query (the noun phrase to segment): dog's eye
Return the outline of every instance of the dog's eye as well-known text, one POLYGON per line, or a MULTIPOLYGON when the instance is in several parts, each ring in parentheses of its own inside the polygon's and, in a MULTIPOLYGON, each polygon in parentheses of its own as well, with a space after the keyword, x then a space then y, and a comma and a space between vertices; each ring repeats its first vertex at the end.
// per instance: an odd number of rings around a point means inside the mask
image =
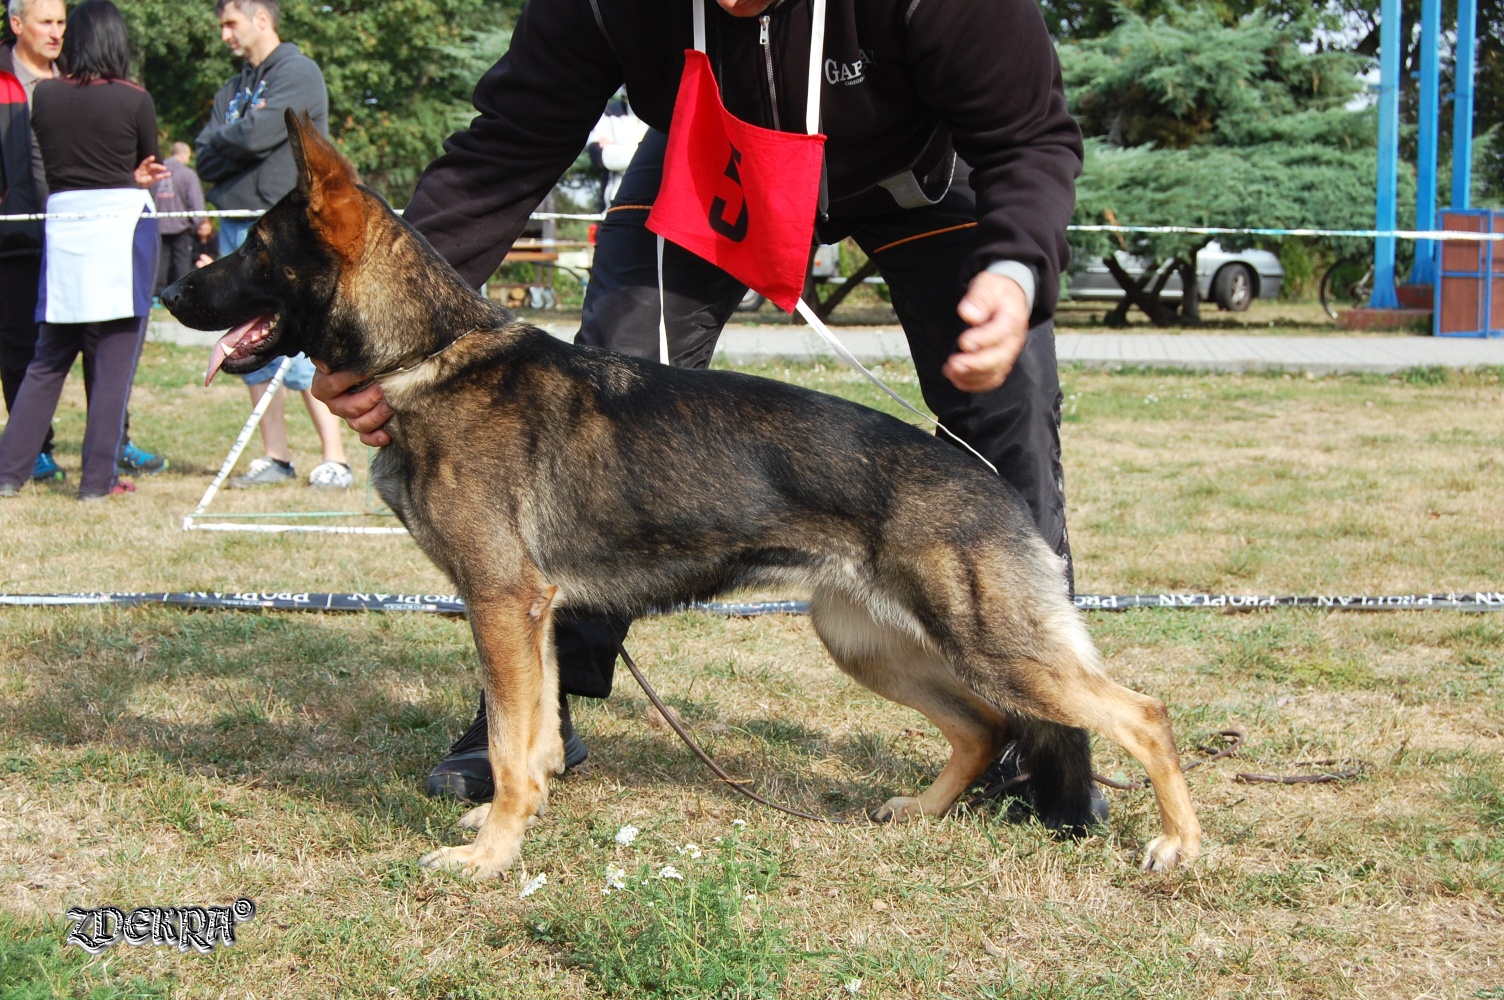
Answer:
POLYGON ((296 280, 297 274, 296 269, 289 267, 284 267, 284 274, 289 281, 296 280))

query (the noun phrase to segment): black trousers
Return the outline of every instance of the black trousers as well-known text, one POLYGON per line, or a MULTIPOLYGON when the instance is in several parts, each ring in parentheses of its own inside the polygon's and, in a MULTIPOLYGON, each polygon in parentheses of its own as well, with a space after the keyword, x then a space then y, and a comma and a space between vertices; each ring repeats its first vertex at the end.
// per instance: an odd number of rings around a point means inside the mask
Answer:
MULTIPOLYGON (((33 359, 40 332, 40 325, 34 318, 38 298, 41 260, 39 255, 20 255, 0 258, 0 386, 8 415, 15 413, 15 402, 28 367, 33 359)), ((50 424, 39 451, 52 452, 53 434, 50 424)))
MULTIPOLYGON (((934 206, 858 218, 834 219, 819 228, 820 241, 832 243, 849 236, 879 265, 910 348, 925 401, 945 425, 988 459, 1024 497, 1044 538, 1070 565, 1059 436, 1061 401, 1052 322, 1031 329, 1023 352, 1002 388, 982 394, 958 391, 940 372, 966 326, 955 311, 969 279, 963 268, 973 248, 977 206, 962 163, 958 175, 949 194, 934 206)), ((576 341, 650 359, 659 358, 659 302, 655 236, 643 226, 661 180, 665 135, 649 131, 598 231, 595 261, 576 341)), ((664 303, 671 364, 688 367, 707 367, 720 333, 747 289, 720 269, 669 242, 664 250, 664 303)), ((561 688, 567 694, 604 697, 610 693, 618 644, 625 637, 630 621, 572 617, 556 622, 561 688)))
POLYGON ((154 294, 158 296, 165 287, 188 274, 194 270, 195 252, 198 245, 196 230, 190 228, 177 233, 160 235, 159 264, 154 294))
POLYGON ((79 490, 81 496, 106 495, 117 481, 117 457, 125 438, 126 409, 147 326, 146 317, 77 324, 43 323, 36 350, 0 444, 0 484, 19 486, 29 479, 35 457, 49 429, 69 370, 81 352, 84 356, 84 368, 91 378, 79 490))

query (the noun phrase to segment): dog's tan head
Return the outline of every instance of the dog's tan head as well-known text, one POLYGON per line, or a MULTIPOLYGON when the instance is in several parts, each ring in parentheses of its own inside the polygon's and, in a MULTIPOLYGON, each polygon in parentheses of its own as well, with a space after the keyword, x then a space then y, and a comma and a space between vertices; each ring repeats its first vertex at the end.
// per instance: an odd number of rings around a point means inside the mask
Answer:
POLYGON ((456 308, 472 313, 487 308, 417 233, 394 214, 378 194, 361 185, 352 164, 313 125, 308 114, 286 113, 289 140, 298 170, 297 186, 254 224, 241 248, 164 289, 162 301, 178 319, 194 329, 229 329, 211 355, 205 384, 221 369, 238 375, 255 371, 277 356, 302 352, 334 368, 374 374, 443 346, 443 327, 434 318, 456 308))

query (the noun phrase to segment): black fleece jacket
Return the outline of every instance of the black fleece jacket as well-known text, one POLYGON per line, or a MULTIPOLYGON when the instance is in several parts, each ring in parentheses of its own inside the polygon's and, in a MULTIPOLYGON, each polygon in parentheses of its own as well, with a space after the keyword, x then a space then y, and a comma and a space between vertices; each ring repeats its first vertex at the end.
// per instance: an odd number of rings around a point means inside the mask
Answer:
MULTIPOLYGON (((0 87, 0 215, 40 213, 43 209, 32 176, 31 132, 28 106, 23 86, 12 75, 8 79, 9 85, 0 87)), ((43 240, 43 223, 39 221, 23 222, 0 222, 0 258, 11 256, 36 256, 40 254, 43 240)), ((13 43, 0 45, 0 72, 13 74, 13 43)))
MULTIPOLYGON (((956 153, 971 166, 980 223, 972 273, 1000 261, 1017 261, 1033 269, 1036 280, 1035 317, 1050 316, 1069 253, 1065 239, 1082 159, 1081 133, 1067 110, 1058 61, 1035 0, 828 0, 822 108, 830 214, 836 218, 892 210, 944 192, 956 153)), ((524 227, 527 217, 579 153, 608 100, 624 82, 635 112, 652 127, 667 132, 686 50, 692 47, 692 0, 530 0, 519 18, 509 52, 482 78, 473 95, 479 118, 445 142, 445 153, 426 168, 406 215, 472 285, 487 280, 524 227)), ((734 18, 707 0, 707 49, 729 111, 749 123, 793 132, 803 130, 812 14, 810 0, 785 0, 758 18, 734 18)))

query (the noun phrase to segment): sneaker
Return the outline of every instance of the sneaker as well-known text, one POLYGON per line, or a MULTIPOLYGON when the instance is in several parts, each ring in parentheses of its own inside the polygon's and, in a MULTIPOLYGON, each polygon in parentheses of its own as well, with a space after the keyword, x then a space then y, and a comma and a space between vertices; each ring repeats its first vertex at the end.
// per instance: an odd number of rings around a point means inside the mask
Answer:
POLYGON ((91 502, 104 500, 114 496, 133 494, 137 491, 134 484, 127 480, 119 480, 106 494, 80 494, 78 499, 83 502, 91 502))
POLYGON ((347 489, 353 484, 353 475, 349 465, 332 461, 323 461, 310 472, 308 483, 310 487, 334 489, 347 489))
POLYGON ((150 476, 161 472, 169 467, 170 463, 166 457, 145 451, 133 443, 127 442, 120 454, 116 464, 122 474, 128 474, 150 476))
MULTIPOLYGON (((451 747, 447 755, 435 765, 427 779, 426 792, 430 797, 449 796, 468 802, 483 802, 491 800, 494 794, 494 784, 488 749, 488 726, 483 693, 475 720, 451 747)), ((567 696, 560 694, 560 732, 564 742, 566 772, 583 764, 588 757, 588 750, 572 726, 567 696)))
POLYGON ((268 485, 289 481, 297 478, 295 469, 290 462, 283 462, 264 456, 253 460, 244 474, 230 479, 228 484, 234 488, 252 488, 257 486, 268 485))
POLYGON ((0 484, 0 498, 15 498, 20 496, 20 486, 11 484, 0 484))
POLYGON ((66 472, 60 468, 51 454, 43 451, 36 458, 32 472, 32 481, 37 482, 61 483, 66 481, 66 472))

